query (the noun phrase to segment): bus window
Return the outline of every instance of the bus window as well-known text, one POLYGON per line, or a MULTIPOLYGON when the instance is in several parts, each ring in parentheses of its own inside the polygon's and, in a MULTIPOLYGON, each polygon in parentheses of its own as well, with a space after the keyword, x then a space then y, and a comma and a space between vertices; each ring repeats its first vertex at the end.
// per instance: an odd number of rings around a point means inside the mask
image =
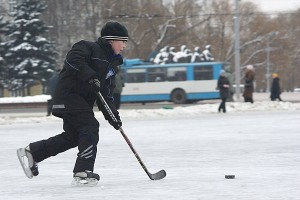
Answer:
POLYGON ((127 69, 126 77, 125 79, 127 83, 138 83, 145 82, 145 74, 146 70, 144 69, 127 69))
POLYGON ((148 71, 148 82, 161 82, 166 80, 166 69, 164 68, 149 68, 148 71))
POLYGON ((168 68, 168 75, 167 80, 170 81, 186 81, 186 77, 187 75, 186 71, 186 67, 172 67, 168 68))
POLYGON ((195 66, 194 69, 194 80, 212 80, 213 78, 213 66, 195 66))

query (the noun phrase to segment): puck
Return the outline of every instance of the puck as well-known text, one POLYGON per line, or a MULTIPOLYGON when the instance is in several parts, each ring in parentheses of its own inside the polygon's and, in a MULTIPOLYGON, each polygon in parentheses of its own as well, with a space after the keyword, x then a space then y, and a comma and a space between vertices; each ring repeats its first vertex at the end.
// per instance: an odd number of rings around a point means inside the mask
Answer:
POLYGON ((225 175, 225 179, 235 179, 235 175, 225 175))

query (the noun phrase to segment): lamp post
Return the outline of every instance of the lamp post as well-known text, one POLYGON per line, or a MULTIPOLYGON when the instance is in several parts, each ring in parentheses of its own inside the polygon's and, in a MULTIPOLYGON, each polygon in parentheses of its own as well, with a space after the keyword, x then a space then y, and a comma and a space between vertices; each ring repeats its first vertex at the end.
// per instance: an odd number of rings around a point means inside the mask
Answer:
POLYGON ((267 39, 267 46, 265 50, 266 52, 266 84, 267 82, 266 87, 266 92, 268 92, 269 94, 270 90, 271 75, 270 72, 270 51, 273 51, 277 48, 270 47, 270 41, 271 37, 275 36, 279 33, 276 31, 272 31, 274 32, 270 32, 267 36, 268 36, 267 39))
POLYGON ((267 53, 266 68, 266 92, 269 93, 270 91, 270 57, 269 59, 270 55, 270 51, 269 40, 268 38, 266 51, 267 53))
POLYGON ((236 99, 239 100, 240 98, 240 42, 239 18, 239 6, 238 1, 240 0, 235 0, 235 8, 234 25, 234 33, 235 39, 234 37, 235 51, 235 81, 236 89, 235 87, 236 99))

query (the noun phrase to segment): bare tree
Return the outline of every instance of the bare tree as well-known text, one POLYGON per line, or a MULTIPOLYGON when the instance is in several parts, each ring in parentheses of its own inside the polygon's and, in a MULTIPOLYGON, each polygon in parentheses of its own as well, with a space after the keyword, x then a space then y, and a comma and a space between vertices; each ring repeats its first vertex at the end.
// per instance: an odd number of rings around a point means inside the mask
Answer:
MULTIPOLYGON (((179 47, 184 44, 191 48, 198 46, 202 48, 207 44, 211 44, 215 60, 233 62, 234 53, 233 48, 234 41, 233 26, 233 9, 232 0, 184 0, 162 1, 140 0, 85 0, 81 1, 67 0, 62 1, 56 0, 46 0, 49 8, 45 18, 46 23, 54 27, 49 34, 56 42, 59 55, 59 64, 63 61, 65 55, 73 43, 81 39, 96 40, 100 35, 100 29, 107 20, 116 20, 125 24, 128 28, 130 37, 124 56, 128 58, 138 58, 145 59, 165 46, 179 47)), ((299 62, 300 26, 297 20, 300 16, 299 11, 290 14, 270 15, 261 12, 255 4, 245 1, 240 1, 240 49, 242 66, 249 64, 255 65, 257 76, 257 89, 263 89, 266 84, 267 49, 268 44, 276 50, 269 52, 269 62, 272 72, 277 72, 281 74, 284 87, 291 89, 296 86, 300 87, 298 78, 289 78, 300 74, 297 64, 299 62), (269 34, 277 31, 276 37, 269 38, 269 34)))

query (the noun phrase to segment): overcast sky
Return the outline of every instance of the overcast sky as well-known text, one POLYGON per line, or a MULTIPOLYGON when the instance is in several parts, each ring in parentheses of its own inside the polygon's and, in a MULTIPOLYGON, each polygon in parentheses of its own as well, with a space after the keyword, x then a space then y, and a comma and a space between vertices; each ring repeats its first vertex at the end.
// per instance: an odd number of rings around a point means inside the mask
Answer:
POLYGON ((268 11, 266 12, 275 11, 285 11, 296 10, 300 8, 300 0, 241 0, 244 1, 249 1, 254 3, 258 5, 262 11, 268 11))

